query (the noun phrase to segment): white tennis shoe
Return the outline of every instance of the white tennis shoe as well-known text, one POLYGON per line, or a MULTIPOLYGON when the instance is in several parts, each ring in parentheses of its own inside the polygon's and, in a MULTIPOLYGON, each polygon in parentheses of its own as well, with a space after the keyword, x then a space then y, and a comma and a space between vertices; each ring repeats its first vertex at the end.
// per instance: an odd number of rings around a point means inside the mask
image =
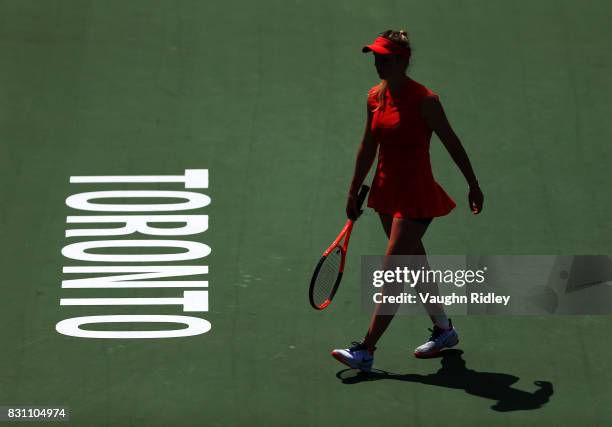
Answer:
POLYGON ((356 342, 352 342, 352 346, 346 349, 336 349, 331 352, 331 355, 340 362, 354 369, 358 369, 364 372, 370 372, 373 362, 373 353, 375 348, 371 351, 366 348, 362 343, 356 342))
POLYGON ((420 358, 428 358, 436 355, 443 349, 452 347, 458 344, 459 338, 456 330, 452 324, 451 319, 448 319, 450 328, 446 330, 442 329, 435 325, 433 329, 427 329, 432 332, 427 342, 416 348, 414 352, 415 357, 420 358))

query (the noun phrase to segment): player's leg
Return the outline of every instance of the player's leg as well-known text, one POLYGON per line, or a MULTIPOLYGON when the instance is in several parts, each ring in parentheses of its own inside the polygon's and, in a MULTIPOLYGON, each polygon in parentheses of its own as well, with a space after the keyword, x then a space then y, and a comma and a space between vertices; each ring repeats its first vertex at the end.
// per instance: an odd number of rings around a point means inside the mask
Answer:
MULTIPOLYGON (((453 327, 451 319, 448 319, 445 312, 442 304, 437 303, 425 302, 423 305, 434 325, 430 335, 426 342, 415 349, 414 355, 419 358, 423 358, 435 356, 443 349, 455 346, 459 341, 457 330, 453 327)), ((427 293, 431 296, 439 296, 439 291, 437 283, 424 283, 420 282, 416 284, 415 288, 419 294, 427 293)), ((430 269, 426 257, 419 258, 426 270, 430 269)), ((425 253, 424 248, 421 252, 425 253)))
MULTIPOLYGON (((415 220, 408 218, 393 218, 391 224, 388 243, 385 255, 424 255, 424 248, 421 241, 429 225, 428 221, 415 220)), ((376 344, 391 322, 398 307, 398 304, 385 304, 381 303, 377 304, 372 315, 369 328, 362 345, 370 349, 374 349, 376 344)), ((382 286, 382 291, 383 295, 398 295, 403 291, 402 287, 395 284, 391 284, 382 286)), ((388 224, 388 218, 380 218, 384 226, 388 224)), ((391 265, 385 265, 385 268, 391 268, 391 265)), ((386 261, 387 264, 391 261, 386 261)))
MULTIPOLYGON (((449 329, 449 322, 442 304, 438 303, 433 303, 428 300, 422 304, 423 305, 433 324, 442 329, 449 329)), ((428 294, 431 296, 439 296, 439 289, 437 283, 428 283, 418 282, 415 287, 418 294, 428 294)), ((429 265, 426 256, 417 258, 419 264, 414 266, 419 270, 422 266, 426 271, 429 270, 429 265)), ((421 240, 418 243, 419 246, 415 252, 419 254, 426 255, 426 252, 421 240)))
MULTIPOLYGON (((376 343, 382 335, 393 318, 393 314, 380 314, 394 311, 393 307, 377 304, 371 319, 369 330, 363 342, 354 342, 351 347, 344 349, 337 349, 332 351, 332 356, 349 367, 361 370, 365 372, 370 371, 373 363, 373 354, 376 343)), ((406 255, 414 253, 420 247, 418 243, 426 230, 429 223, 416 221, 409 219, 393 218, 388 215, 380 215, 385 231, 389 238, 386 255, 406 255)), ((381 292, 385 295, 391 295, 402 291, 397 286, 383 287, 381 292)), ((390 268, 386 264, 384 268, 390 268)))

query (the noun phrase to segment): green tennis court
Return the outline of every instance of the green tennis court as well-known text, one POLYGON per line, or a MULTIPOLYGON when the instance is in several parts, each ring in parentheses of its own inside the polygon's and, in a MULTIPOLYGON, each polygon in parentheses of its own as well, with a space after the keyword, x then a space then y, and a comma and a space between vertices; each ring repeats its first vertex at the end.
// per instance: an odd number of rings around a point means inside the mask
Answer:
MULTIPOLYGON (((362 337, 370 317, 360 310, 360 255, 383 254, 386 240, 377 216, 368 208, 354 229, 343 284, 330 308, 318 313, 308 305, 307 287, 317 259, 345 221, 345 198, 364 125, 367 90, 378 82, 371 55, 361 54, 361 46, 386 29, 407 28, 414 49, 408 74, 437 93, 477 172, 486 200, 482 215, 473 216, 468 209, 465 180, 437 138, 433 137, 431 152, 434 175, 459 205, 450 215, 434 220, 423 241, 431 254, 609 254, 612 248, 610 183, 611 139, 611 3, 604 1, 443 1, 439 2, 293 1, 0 1, 0 140, 2 271, 0 374, 0 406, 27 405, 71 408, 69 426, 369 426, 380 425, 603 426, 612 424, 610 316, 465 316, 454 318, 462 343, 443 358, 416 360, 411 350, 426 338, 427 316, 398 316, 380 343, 375 366, 384 371, 365 380, 334 360, 328 352, 362 337), (208 215, 208 229, 197 235, 160 238, 196 241, 212 249, 204 259, 154 265, 208 265, 207 312, 193 314, 211 323, 211 331, 191 337, 156 339, 89 339, 63 335, 54 330, 58 321, 79 316, 126 315, 191 315, 175 305, 60 306, 60 298, 178 298, 185 289, 158 288, 64 289, 61 281, 74 278, 62 268, 100 265, 63 256, 62 249, 73 243, 109 239, 149 239, 153 236, 66 237, 67 229, 119 227, 115 224, 68 224, 69 215, 131 215, 137 212, 85 212, 66 205, 66 198, 85 191, 186 190, 180 183, 70 183, 74 176, 181 175, 190 170, 208 170, 210 204, 200 209, 173 213, 208 215)), ((154 249, 134 247, 121 253, 152 254, 154 249)))

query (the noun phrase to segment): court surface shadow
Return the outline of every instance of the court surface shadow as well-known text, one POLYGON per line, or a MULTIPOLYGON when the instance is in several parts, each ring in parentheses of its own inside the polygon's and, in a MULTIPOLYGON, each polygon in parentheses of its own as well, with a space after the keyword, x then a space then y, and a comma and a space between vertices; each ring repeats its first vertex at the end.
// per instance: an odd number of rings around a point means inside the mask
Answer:
POLYGON ((362 382, 384 380, 398 380, 451 388, 462 389, 469 394, 498 401, 490 408, 496 411, 503 412, 521 410, 530 410, 539 408, 548 402, 553 393, 553 384, 546 381, 533 381, 538 388, 532 392, 522 390, 510 387, 520 379, 512 375, 501 373, 480 372, 466 368, 466 362, 462 359, 463 350, 449 349, 440 353, 436 358, 441 358, 441 368, 435 373, 426 375, 414 374, 398 374, 376 369, 369 373, 364 373, 351 369, 343 369, 335 375, 344 384, 356 384, 362 382))

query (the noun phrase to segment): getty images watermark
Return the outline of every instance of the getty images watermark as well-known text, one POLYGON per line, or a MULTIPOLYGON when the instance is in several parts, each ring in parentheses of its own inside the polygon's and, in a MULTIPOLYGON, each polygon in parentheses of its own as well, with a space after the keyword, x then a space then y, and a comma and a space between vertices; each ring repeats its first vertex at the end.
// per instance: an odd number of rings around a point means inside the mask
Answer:
POLYGON ((453 315, 469 314, 526 315, 559 314, 612 314, 612 258, 607 255, 581 255, 567 256, 545 255, 490 255, 484 256, 462 255, 416 255, 412 256, 362 256, 362 310, 369 312, 378 304, 380 314, 424 314, 424 304, 431 310, 440 310, 453 315))

